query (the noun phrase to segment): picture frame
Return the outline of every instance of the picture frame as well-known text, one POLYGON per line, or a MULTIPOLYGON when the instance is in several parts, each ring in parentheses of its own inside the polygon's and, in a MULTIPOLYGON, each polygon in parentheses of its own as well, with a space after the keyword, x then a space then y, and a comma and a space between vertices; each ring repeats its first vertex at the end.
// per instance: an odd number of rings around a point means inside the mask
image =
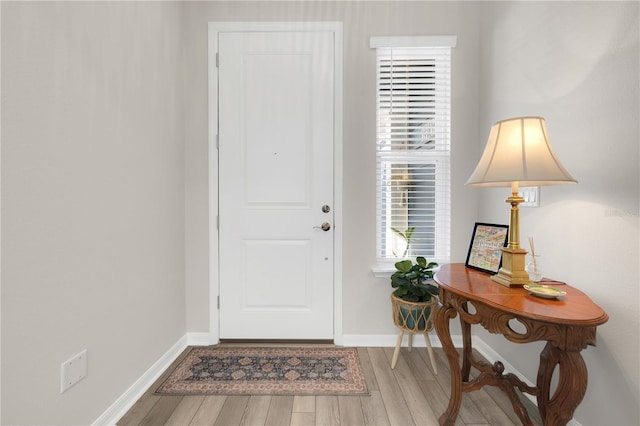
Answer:
POLYGON ((509 226, 507 225, 476 222, 473 231, 465 264, 466 267, 492 274, 496 274, 501 267, 502 259, 502 248, 507 246, 509 226))

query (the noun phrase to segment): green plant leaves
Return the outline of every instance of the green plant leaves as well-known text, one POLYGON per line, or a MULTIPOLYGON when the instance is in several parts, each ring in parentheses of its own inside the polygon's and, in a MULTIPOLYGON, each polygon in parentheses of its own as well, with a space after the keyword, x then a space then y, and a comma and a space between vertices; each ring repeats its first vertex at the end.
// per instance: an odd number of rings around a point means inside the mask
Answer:
POLYGON ((405 273, 409 272, 412 268, 413 264, 411 260, 404 260, 395 263, 395 266, 398 271, 405 273))
POLYGON ((437 295, 439 291, 437 286, 428 282, 432 280, 434 273, 433 268, 439 265, 435 262, 428 262, 424 257, 420 256, 416 258, 415 264, 412 260, 404 260, 395 263, 396 272, 391 275, 391 286, 396 289, 394 293, 395 296, 411 302, 420 302, 429 301, 433 295, 437 295))

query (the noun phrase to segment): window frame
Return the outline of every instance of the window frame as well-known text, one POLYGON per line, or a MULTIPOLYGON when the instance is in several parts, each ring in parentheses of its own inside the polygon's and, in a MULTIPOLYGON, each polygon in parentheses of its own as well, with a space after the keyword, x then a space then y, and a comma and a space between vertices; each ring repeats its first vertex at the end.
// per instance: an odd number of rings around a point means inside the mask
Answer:
MULTIPOLYGON (((444 191, 435 191, 435 206, 445 205, 444 209, 435 209, 435 234, 436 248, 435 255, 428 258, 442 264, 450 261, 451 185, 451 89, 449 84, 447 94, 448 102, 443 109, 447 126, 444 144, 445 150, 436 141, 436 149, 427 151, 415 150, 396 150, 382 151, 376 147, 376 221, 376 263, 372 269, 375 276, 382 277, 388 277, 395 269, 393 265, 404 257, 382 257, 382 226, 384 213, 381 209, 384 188, 380 186, 383 163, 416 165, 421 164, 434 164, 436 176, 435 181, 438 188, 444 188, 444 191)), ((379 114, 380 110, 379 100, 378 48, 398 48, 403 51, 407 48, 449 48, 448 60, 451 60, 451 48, 455 47, 458 39, 454 36, 410 36, 408 37, 371 37, 370 42, 370 47, 376 50, 376 145, 380 142, 379 114)), ((451 70, 449 62, 448 78, 451 82, 451 70)))

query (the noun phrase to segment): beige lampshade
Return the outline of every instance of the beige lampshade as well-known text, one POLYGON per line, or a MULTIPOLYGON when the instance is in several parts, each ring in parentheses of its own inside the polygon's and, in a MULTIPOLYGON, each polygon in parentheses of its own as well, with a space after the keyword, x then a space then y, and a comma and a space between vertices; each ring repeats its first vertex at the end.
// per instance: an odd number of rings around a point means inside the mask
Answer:
POLYGON ((492 187, 511 186, 513 182, 521 186, 537 186, 576 183, 575 179, 568 173, 557 158, 552 148, 548 137, 544 118, 538 117, 518 117, 497 122, 492 126, 484 152, 475 170, 466 183, 467 185, 492 187))

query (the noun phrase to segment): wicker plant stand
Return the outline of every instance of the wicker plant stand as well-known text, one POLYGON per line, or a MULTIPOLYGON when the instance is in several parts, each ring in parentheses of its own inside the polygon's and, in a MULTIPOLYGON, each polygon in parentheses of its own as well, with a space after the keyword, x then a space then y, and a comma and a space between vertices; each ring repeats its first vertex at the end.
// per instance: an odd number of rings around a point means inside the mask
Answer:
POLYGON ((408 351, 412 350, 413 334, 422 334, 425 340, 433 372, 437 375, 437 368, 433 351, 429 336, 429 332, 434 328, 433 316, 438 304, 438 300, 435 296, 428 302, 420 302, 414 303, 403 300, 391 294, 393 320, 399 331, 391 366, 393 370, 396 365, 404 334, 406 331, 408 334, 408 351))

